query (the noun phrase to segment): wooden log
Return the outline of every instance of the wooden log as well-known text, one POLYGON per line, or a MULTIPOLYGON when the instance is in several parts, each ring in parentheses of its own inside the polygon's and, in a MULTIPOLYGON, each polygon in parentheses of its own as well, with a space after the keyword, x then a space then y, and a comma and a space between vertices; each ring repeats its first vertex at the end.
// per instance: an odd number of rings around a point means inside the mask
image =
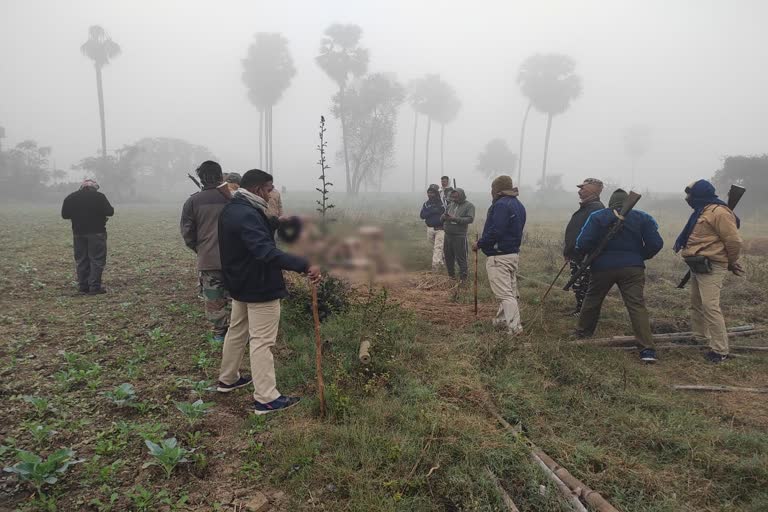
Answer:
POLYGON ((594 491, 568 472, 566 469, 560 466, 540 449, 536 448, 531 452, 535 455, 577 495, 581 497, 589 505, 599 512, 620 512, 603 498, 598 492, 594 491))
MULTIPOLYGON (((624 345, 636 343, 639 340, 634 336, 613 336, 615 337, 584 339, 574 342, 575 345, 590 345, 597 346, 624 345)), ((693 339, 693 332, 680 332, 678 333, 673 333, 657 334, 653 335, 654 341, 684 341, 693 339)), ((734 330, 728 330, 728 337, 734 337, 749 336, 765 332, 766 328, 750 328, 752 329, 734 330)))
POLYGON ((486 471, 489 477, 495 485, 495 486, 501 497, 503 502, 507 508, 511 512, 520 512, 519 510, 509 495, 503 487, 501 483, 494 473, 492 472, 490 468, 486 467, 486 471))
MULTIPOLYGON (((656 349, 693 349, 700 350, 707 349, 710 347, 703 345, 694 345, 686 344, 671 343, 667 344, 656 345, 656 349)), ((735 345, 730 345, 730 350, 734 352, 768 352, 768 346, 757 346, 735 345)), ((609 346, 605 348, 631 351, 634 350, 639 350, 639 346, 625 346, 609 346)))
POLYGON ((725 385, 676 385, 676 384, 671 387, 676 390, 702 391, 713 392, 735 392, 758 393, 768 393, 768 388, 737 387, 725 385))
POLYGON ((587 512, 587 510, 581 502, 576 494, 560 479, 534 451, 532 451, 531 455, 534 461, 555 484, 558 489, 565 498, 572 509, 578 512, 587 512))
POLYGON ((370 363, 371 361, 370 348, 371 344, 369 340, 365 339, 360 344, 358 356, 361 363, 366 365, 370 363))

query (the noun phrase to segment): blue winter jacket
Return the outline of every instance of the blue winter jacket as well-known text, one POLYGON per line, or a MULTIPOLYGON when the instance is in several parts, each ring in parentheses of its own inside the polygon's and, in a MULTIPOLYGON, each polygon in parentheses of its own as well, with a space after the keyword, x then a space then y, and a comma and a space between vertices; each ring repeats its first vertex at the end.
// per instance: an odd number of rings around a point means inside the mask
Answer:
POLYGON ((526 219, 526 211, 523 205, 516 197, 508 196, 502 196, 493 202, 488 211, 482 235, 478 242, 478 247, 488 256, 502 255, 519 253, 526 219))
POLYGON ((445 209, 441 200, 438 198, 436 202, 429 200, 423 204, 420 214, 421 219, 424 219, 427 226, 433 228, 443 228, 443 222, 441 219, 442 214, 445 213, 445 209))
POLYGON ((286 253, 277 248, 274 239, 274 231, 265 213, 252 205, 246 199, 235 196, 224 208, 219 217, 218 233, 222 272, 224 284, 233 299, 248 303, 267 302, 288 296, 283 277, 282 270, 287 270, 303 273, 308 272, 309 262, 303 258, 286 253))
MULTIPOLYGON (((663 241, 658 232, 658 226, 655 220, 648 214, 639 210, 632 210, 626 216, 623 226, 613 239, 609 241, 604 250, 591 265, 592 270, 596 271, 627 267, 644 267, 644 261, 653 258, 663 247, 663 241)), ((605 208, 592 213, 587 220, 576 241, 576 249, 579 254, 587 254, 596 248, 613 223, 617 218, 612 208, 605 208)))

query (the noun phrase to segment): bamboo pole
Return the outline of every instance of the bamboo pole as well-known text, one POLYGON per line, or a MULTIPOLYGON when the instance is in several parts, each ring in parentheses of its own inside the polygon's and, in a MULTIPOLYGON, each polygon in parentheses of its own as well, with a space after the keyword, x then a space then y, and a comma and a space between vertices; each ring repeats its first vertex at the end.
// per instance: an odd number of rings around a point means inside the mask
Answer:
POLYGON ((312 308, 314 324, 314 329, 316 345, 316 372, 318 397, 320 404, 320 416, 324 418, 326 414, 326 405, 324 393, 324 385, 322 367, 322 341, 320 331, 320 324, 318 306, 318 299, 317 284, 311 283, 312 299, 312 308))
MULTIPOLYGON (((704 345, 697 345, 673 343, 656 345, 656 349, 695 349, 700 350, 710 348, 704 345)), ((735 345, 730 345, 730 350, 734 352, 768 352, 768 346, 757 346, 735 345)), ((635 346, 610 346, 605 348, 630 351, 637 350, 641 347, 635 346)))
POLYGON ((578 497, 547 465, 533 450, 531 454, 533 460, 555 484, 558 489, 565 498, 572 509, 578 512, 587 512, 587 510, 581 502, 578 497))
POLYGON ((360 344, 358 356, 361 363, 366 365, 370 363, 371 361, 370 349, 371 343, 369 340, 365 339, 360 344))
POLYGON ((519 510, 509 495, 503 487, 501 483, 494 473, 492 472, 490 468, 486 467, 486 471, 490 479, 491 479, 500 495, 504 504, 510 512, 520 512, 519 510))
MULTIPOLYGON (((636 336, 618 336, 603 338, 585 339, 574 342, 575 345, 593 345, 597 346, 614 345, 633 343, 638 341, 636 336)), ((694 333, 690 332, 684 332, 657 334, 652 335, 655 341, 683 341, 693 339, 694 333)), ((766 328, 754 328, 754 326, 742 326, 728 330, 728 336, 732 337, 749 336, 765 332, 766 328)))
POLYGON ((676 390, 700 391, 715 392, 735 392, 758 393, 768 393, 768 388, 737 387, 724 385, 676 385, 676 384, 671 387, 676 390))

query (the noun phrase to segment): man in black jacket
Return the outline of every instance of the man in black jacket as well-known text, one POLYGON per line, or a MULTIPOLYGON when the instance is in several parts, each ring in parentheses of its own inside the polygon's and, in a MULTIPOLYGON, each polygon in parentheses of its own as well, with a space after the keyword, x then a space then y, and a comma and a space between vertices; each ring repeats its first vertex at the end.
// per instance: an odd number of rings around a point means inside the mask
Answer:
POLYGON ((73 235, 74 257, 76 264, 79 293, 91 295, 101 294, 106 292, 102 285, 102 274, 106 263, 107 249, 107 238, 106 227, 107 217, 111 217, 114 213, 114 209, 104 194, 98 191, 99 186, 95 180, 85 179, 79 190, 68 195, 63 202, 61 214, 63 219, 71 220, 73 235))
MULTIPOLYGON (((605 208, 599 197, 603 189, 603 182, 594 178, 587 178, 578 186, 579 190, 580 207, 572 216, 566 228, 563 254, 565 261, 570 263, 571 275, 577 273, 582 255, 577 254, 576 243, 578 236, 587 220, 592 213, 605 208)), ((576 307, 572 315, 576 316, 580 313, 590 282, 590 274, 589 270, 582 274, 572 287, 576 300, 576 307)))
POLYGON ((444 233, 442 216, 445 212, 444 206, 441 200, 439 190, 437 184, 431 184, 427 191, 428 200, 423 204, 420 214, 420 218, 424 220, 427 227, 428 240, 433 247, 432 262, 432 270, 438 272, 445 266, 443 253, 444 249, 444 233))
POLYGON ((303 258, 285 253, 276 247, 273 228, 267 216, 268 201, 273 187, 272 175, 254 168, 244 174, 239 188, 220 214, 218 231, 219 247, 224 284, 233 299, 230 326, 224 341, 221 369, 217 388, 218 392, 228 392, 247 385, 252 381, 254 389, 254 414, 263 414, 287 408, 297 403, 300 398, 284 396, 277 390, 273 355, 270 348, 275 345, 280 317, 280 299, 288 296, 282 272, 288 270, 305 274, 315 283, 320 279, 319 269, 303 258), (239 374, 239 368, 249 339, 252 379, 239 374))

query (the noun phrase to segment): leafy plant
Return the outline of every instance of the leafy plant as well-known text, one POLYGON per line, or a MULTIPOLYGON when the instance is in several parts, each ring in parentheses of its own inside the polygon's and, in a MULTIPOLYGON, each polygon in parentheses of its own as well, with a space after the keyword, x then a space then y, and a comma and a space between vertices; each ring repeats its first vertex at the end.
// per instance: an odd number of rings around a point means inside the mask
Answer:
POLYGON ((160 347, 167 347, 172 340, 170 335, 164 332, 159 326, 149 331, 149 336, 152 341, 160 347))
POLYGON ((134 386, 129 383, 123 383, 111 391, 104 392, 104 396, 110 399, 113 403, 119 407, 130 405, 136 400, 136 394, 134 386))
POLYGON ((50 425, 33 422, 25 422, 24 425, 28 430, 32 436, 37 446, 41 446, 52 436, 58 432, 50 425))
POLYGON ((207 414, 214 405, 214 402, 205 402, 201 399, 199 399, 193 403, 179 402, 175 403, 177 409, 183 413, 190 425, 193 425, 206 414, 207 414))
POLYGON ((33 405, 37 417, 42 418, 51 408, 49 401, 46 398, 27 395, 23 397, 24 401, 33 405))
POLYGON ((57 482, 60 476, 64 474, 70 466, 82 462, 82 460, 74 460, 75 452, 68 448, 63 448, 51 454, 44 460, 38 455, 32 452, 22 450, 18 450, 19 461, 13 466, 4 468, 5 472, 16 474, 23 481, 28 481, 32 483, 39 494, 42 494, 42 487, 46 484, 53 484, 57 482))
POLYGON ((327 143, 324 139, 326 130, 325 125, 325 118, 321 115, 320 120, 319 136, 320 142, 317 147, 320 154, 320 158, 318 164, 321 168, 321 174, 318 179, 321 181, 321 187, 315 188, 321 194, 321 199, 316 201, 319 207, 316 210, 320 213, 321 219, 321 228, 325 233, 327 230, 327 223, 332 220, 326 218, 327 212, 336 206, 329 202, 329 187, 333 186, 333 183, 327 181, 326 171, 331 167, 327 165, 325 154, 327 143))
POLYGON ((74 388, 78 385, 85 382, 90 389, 95 389, 100 383, 99 377, 101 373, 101 366, 97 363, 88 361, 79 354, 69 352, 65 352, 64 356, 67 366, 67 368, 56 373, 54 377, 64 390, 70 390, 74 388))
POLYGON ((175 467, 180 464, 189 462, 187 455, 191 454, 194 450, 188 450, 178 445, 176 438, 168 438, 157 444, 146 439, 145 443, 153 459, 145 463, 142 467, 145 468, 152 466, 160 466, 165 472, 167 478, 169 479, 175 467))

